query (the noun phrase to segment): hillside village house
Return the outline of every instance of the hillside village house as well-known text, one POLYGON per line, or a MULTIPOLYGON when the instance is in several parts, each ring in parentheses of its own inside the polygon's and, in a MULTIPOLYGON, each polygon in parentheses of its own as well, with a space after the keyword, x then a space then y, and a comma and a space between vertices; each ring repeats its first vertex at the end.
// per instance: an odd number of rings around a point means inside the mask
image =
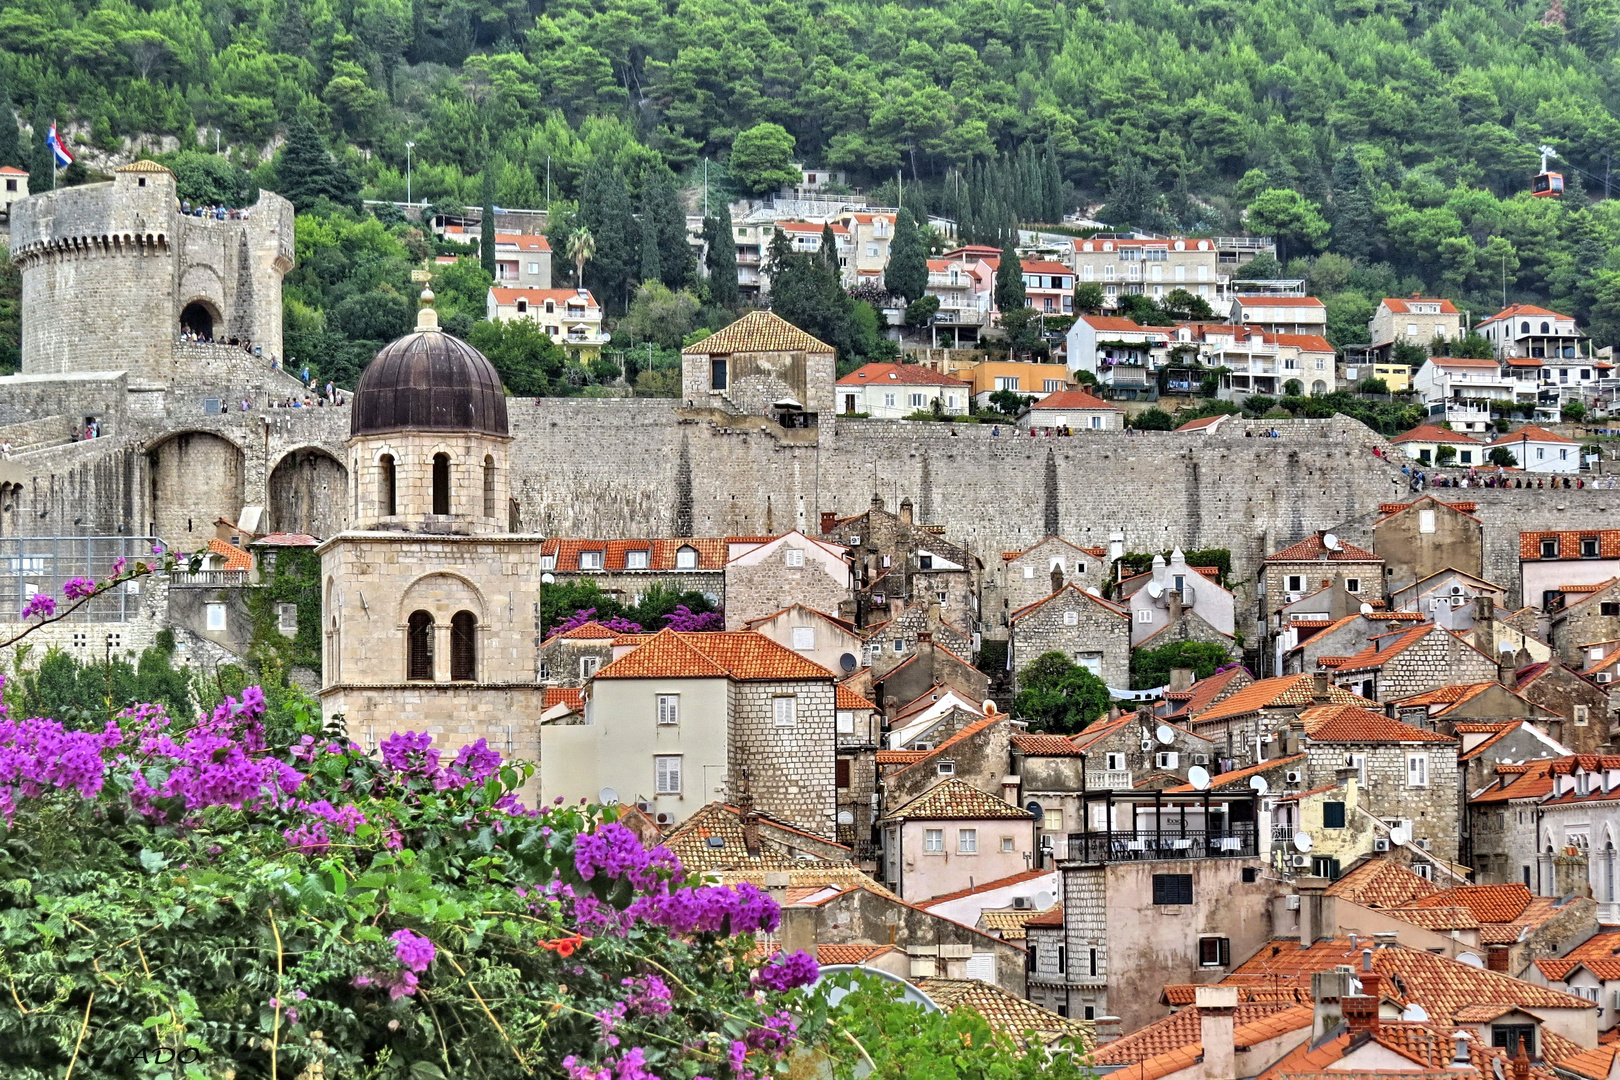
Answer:
POLYGON ((1535 425, 1525 425, 1518 430, 1500 435, 1489 444, 1489 449, 1503 448, 1513 455, 1515 464, 1527 472, 1536 473, 1577 473, 1581 467, 1581 448, 1578 442, 1535 425))
POLYGON ((988 406, 990 395, 997 391, 1007 390, 1038 399, 1069 389, 1069 371, 1066 365, 1029 363, 1017 361, 985 361, 966 367, 959 367, 947 373, 969 381, 974 402, 982 408, 988 406))
POLYGON ((1430 356, 1419 368, 1412 379, 1412 389, 1422 395, 1432 424, 1449 423, 1453 431, 1485 432, 1492 423, 1491 407, 1514 404, 1522 392, 1513 379, 1503 374, 1499 361, 1467 358, 1430 356))
MULTIPOLYGON (((1181 549, 1176 547, 1168 560, 1161 554, 1154 555, 1150 570, 1124 579, 1119 584, 1120 601, 1131 612, 1131 639, 1133 648, 1186 620, 1208 627, 1209 632, 1193 633, 1192 639, 1210 641, 1233 636, 1235 629, 1236 597, 1216 581, 1219 574, 1218 567, 1189 567, 1181 549)), ((1165 643, 1176 638, 1159 638, 1165 643)))
POLYGON ((1384 561, 1372 552, 1340 539, 1332 532, 1316 533, 1264 558, 1261 589, 1263 615, 1268 620, 1285 606, 1338 580, 1342 581, 1343 588, 1362 602, 1382 601, 1384 597, 1384 561))
MULTIPOLYGON (((548 238, 540 234, 496 232, 495 237, 495 286, 507 288, 548 290, 552 288, 552 252, 548 238)), ((444 229, 445 237, 462 242, 480 242, 478 227, 450 225, 444 229)))
POLYGON ((1181 288, 1208 301, 1215 299, 1221 278, 1218 272, 1220 254, 1215 241, 1207 238, 1112 237, 1099 236, 1073 240, 1072 266, 1079 282, 1101 284, 1106 308, 1116 308, 1120 295, 1135 294, 1161 299, 1174 289, 1181 288))
POLYGON ((1124 415, 1121 409, 1084 391, 1069 390, 1053 393, 1032 404, 1017 420, 1017 426, 1027 429, 1084 430, 1090 431, 1124 430, 1124 415))
POLYGON ((976 341, 979 329, 989 321, 991 294, 979 272, 983 267, 975 260, 936 258, 928 260, 928 281, 925 292, 939 300, 940 306, 933 317, 932 324, 936 331, 949 329, 951 345, 956 346, 964 340, 976 341))
POLYGON ((1042 260, 1022 259, 1021 267, 1028 306, 1047 314, 1073 314, 1073 301, 1074 279, 1071 269, 1062 263, 1042 260))
POLYGON ((1175 340, 1197 342, 1199 360, 1206 368, 1228 368, 1219 385, 1219 396, 1229 399, 1256 393, 1277 395, 1287 392, 1289 382, 1297 381, 1301 393, 1325 394, 1337 389, 1335 352, 1330 344, 1317 334, 1269 333, 1256 326, 1228 326, 1221 324, 1189 324, 1175 328, 1175 340))
POLYGON ((1036 850, 1035 821, 1029 812, 950 777, 910 802, 891 811, 880 823, 885 832, 885 883, 912 903, 971 887, 971 880, 994 881, 1030 869, 1036 850))
POLYGON ((1439 464, 1441 460, 1440 447, 1451 447, 1454 455, 1447 455, 1447 466, 1464 467, 1475 467, 1487 464, 1488 448, 1481 440, 1460 432, 1443 428, 1434 423, 1425 423, 1390 440, 1392 445, 1399 447, 1408 457, 1427 466, 1439 464))
POLYGON ((1091 372, 1100 384, 1111 391, 1115 399, 1154 399, 1157 393, 1156 373, 1171 340, 1167 329, 1143 327, 1127 317, 1081 315, 1077 318, 1067 333, 1067 355, 1071 370, 1091 372))
POLYGON ((884 211, 847 211, 836 219, 849 238, 850 267, 846 268, 854 273, 846 275, 846 283, 881 285, 889 256, 889 246, 894 234, 896 213, 884 211))
POLYGON ((902 419, 914 413, 935 411, 948 415, 965 415, 969 410, 970 383, 919 365, 884 363, 868 363, 836 381, 835 391, 842 414, 863 414, 882 419, 902 419))
POLYGON ((1427 298, 1414 294, 1407 299, 1383 298, 1368 323, 1370 345, 1380 361, 1390 361, 1394 344, 1398 342, 1425 348, 1434 340, 1453 341, 1462 338, 1461 314, 1449 299, 1427 298))
POLYGON ((1229 321, 1237 325, 1258 326, 1267 333, 1323 336, 1326 332, 1327 320, 1325 305, 1316 297, 1263 294, 1240 294, 1234 296, 1229 321))
POLYGON ((1584 530, 1535 531, 1519 533, 1520 595, 1523 605, 1547 609, 1559 599, 1563 587, 1570 585, 1598 585, 1620 576, 1620 529, 1588 529, 1584 530))
POLYGON ((495 323, 523 319, 537 324, 553 342, 565 348, 573 361, 586 363, 598 356, 607 339, 602 329, 602 309, 588 289, 554 289, 490 287, 486 301, 486 317, 495 323))
POLYGON ((0 167, 0 181, 3 181, 3 192, 0 197, 5 215, 9 218, 13 203, 29 197, 29 182, 27 170, 8 165, 0 167))
POLYGON ((1515 357, 1526 357, 1551 361, 1580 359, 1584 343, 1589 340, 1578 328, 1573 318, 1535 305, 1514 304, 1479 322, 1475 330, 1492 345, 1497 358, 1503 360, 1515 357))

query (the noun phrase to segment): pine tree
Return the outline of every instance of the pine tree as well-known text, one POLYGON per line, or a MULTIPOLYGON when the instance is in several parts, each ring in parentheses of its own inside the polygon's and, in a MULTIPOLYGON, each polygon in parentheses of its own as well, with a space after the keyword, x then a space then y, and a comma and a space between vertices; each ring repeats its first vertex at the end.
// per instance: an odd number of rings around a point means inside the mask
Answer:
POLYGON ((322 137, 307 117, 298 114, 290 124, 286 142, 276 166, 279 193, 290 200, 298 211, 306 210, 323 197, 339 204, 357 209, 359 205, 359 185, 347 168, 335 158, 322 137))
POLYGON ((20 131, 12 101, 8 93, 0 88, 0 166, 26 167, 28 163, 21 144, 20 131))
POLYGON ((729 220, 729 214, 724 207, 716 207, 705 220, 703 231, 706 248, 705 266, 707 272, 710 302, 717 307, 731 309, 737 306, 739 295, 736 258, 737 250, 729 220))
POLYGON ((909 210, 901 209, 897 217, 894 237, 891 242, 889 263, 885 271, 885 283, 889 291, 905 297, 908 302, 914 302, 925 294, 928 275, 927 254, 914 218, 909 210))
POLYGON ((1363 168, 1351 150, 1347 147, 1335 162, 1330 178, 1334 196, 1332 210, 1332 234, 1334 250, 1353 259, 1365 259, 1371 255, 1375 228, 1373 191, 1363 168))
POLYGON ((1002 250, 995 280, 995 298, 997 308, 1003 313, 1027 306, 1021 264, 1013 242, 1008 241, 1002 250))
POLYGON ((639 282, 662 281, 663 277, 658 210, 654 196, 654 181, 650 170, 643 175, 640 225, 639 282))
POLYGON ((483 205, 480 226, 480 263, 493 280, 497 277, 495 210, 495 181, 496 167, 495 162, 486 157, 486 165, 483 171, 482 196, 483 205))

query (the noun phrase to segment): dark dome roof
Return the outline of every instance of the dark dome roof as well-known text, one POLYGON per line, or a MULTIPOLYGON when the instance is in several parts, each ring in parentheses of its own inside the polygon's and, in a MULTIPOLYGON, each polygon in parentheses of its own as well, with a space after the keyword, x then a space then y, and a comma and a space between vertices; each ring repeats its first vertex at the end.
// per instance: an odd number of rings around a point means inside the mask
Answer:
POLYGON ((481 352, 452 335, 438 330, 418 330, 386 345, 363 371, 351 403, 351 436, 406 431, 473 432, 505 436, 509 433, 506 403, 499 376, 490 362, 481 352))

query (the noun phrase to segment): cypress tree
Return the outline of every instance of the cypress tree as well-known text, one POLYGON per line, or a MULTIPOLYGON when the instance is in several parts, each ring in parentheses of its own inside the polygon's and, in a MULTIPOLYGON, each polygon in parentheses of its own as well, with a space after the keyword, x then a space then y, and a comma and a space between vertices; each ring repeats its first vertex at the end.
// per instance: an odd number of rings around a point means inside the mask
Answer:
POLYGON ((587 286, 594 290, 608 310, 616 314, 623 311, 627 302, 630 280, 635 274, 637 249, 630 198, 620 169, 598 163, 591 166, 585 174, 580 197, 580 216, 597 242, 596 254, 587 271, 587 286))
POLYGON ((996 306, 1003 313, 1028 306, 1023 282, 1021 264, 1013 241, 1008 240, 1003 248, 996 274, 995 289, 996 306))
POLYGON ((703 234, 706 246, 705 264, 707 272, 710 302, 715 306, 728 309, 736 307, 739 297, 736 256, 737 251, 729 220, 729 214, 724 207, 716 207, 705 220, 703 234))
POLYGON ((822 263, 832 274, 834 281, 841 281, 841 268, 838 260, 837 239, 830 220, 824 227, 820 243, 820 258, 822 263))
POLYGON ((908 302, 914 302, 925 294, 928 272, 926 252, 914 218, 909 210, 902 208, 897 217, 894 237, 891 243, 889 263, 885 271, 885 283, 890 292, 904 296, 908 302))
POLYGON ((12 101, 8 93, 0 88, 0 165, 23 168, 29 164, 21 146, 20 131, 12 101))
POLYGON ((1374 231, 1374 197, 1371 186, 1359 161, 1347 147, 1335 162, 1330 176, 1334 194, 1331 225, 1334 249, 1352 259, 1369 257, 1372 251, 1374 231))
POLYGON ((480 226, 480 261, 483 268, 493 279, 497 276, 495 212, 495 162, 486 157, 486 164, 483 172, 482 193, 483 205, 480 226))
POLYGON ((672 289, 684 287, 691 281, 695 270, 695 262, 686 228, 686 215, 670 173, 663 168, 653 174, 651 199, 653 216, 660 258, 661 276, 664 283, 672 289))
POLYGON ((654 198, 654 180, 650 171, 643 175, 640 226, 639 282, 662 281, 663 275, 658 214, 659 209, 654 198))

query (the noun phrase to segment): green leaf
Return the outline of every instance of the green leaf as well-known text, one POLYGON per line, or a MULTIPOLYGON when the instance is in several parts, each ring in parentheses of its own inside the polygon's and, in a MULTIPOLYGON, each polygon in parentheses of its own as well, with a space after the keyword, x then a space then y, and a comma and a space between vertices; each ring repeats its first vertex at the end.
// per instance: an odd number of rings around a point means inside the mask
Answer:
POLYGON ((155 874, 169 864, 167 858, 160 853, 143 847, 139 853, 139 860, 141 865, 148 873, 155 874))
POLYGON ((332 891, 339 897, 345 896, 348 890, 348 880, 341 867, 333 865, 330 870, 332 881, 332 891))

